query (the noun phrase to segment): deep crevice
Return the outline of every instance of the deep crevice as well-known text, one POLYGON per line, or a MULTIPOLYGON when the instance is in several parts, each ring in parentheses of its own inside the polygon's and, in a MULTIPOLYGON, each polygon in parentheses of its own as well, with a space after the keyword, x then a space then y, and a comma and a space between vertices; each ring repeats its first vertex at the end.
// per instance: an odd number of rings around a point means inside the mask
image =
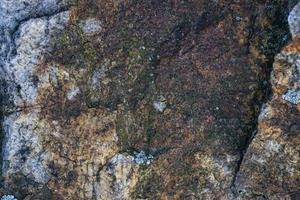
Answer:
MULTIPOLYGON (((291 6, 289 0, 289 6, 282 8, 278 8, 275 12, 275 19, 272 24, 272 28, 266 32, 264 37, 268 38, 267 39, 267 46, 265 46, 263 50, 263 54, 267 57, 267 62, 263 65, 259 75, 259 87, 257 92, 263 94, 258 94, 254 96, 253 101, 253 122, 252 126, 253 128, 249 133, 245 140, 244 144, 240 150, 240 158, 237 163, 237 166, 234 173, 231 186, 231 190, 233 194, 237 197, 241 191, 237 191, 236 184, 237 177, 244 159, 245 154, 247 153, 248 149, 252 142, 258 132, 258 118, 262 110, 264 105, 269 101, 272 95, 272 86, 270 82, 271 74, 274 61, 275 57, 281 50, 291 39, 289 32, 289 28, 287 20, 291 7, 297 3, 292 1, 291 6)), ((248 45, 249 55, 251 56, 250 48, 255 37, 261 37, 258 35, 256 35, 256 21, 259 20, 257 14, 251 23, 249 29, 251 30, 250 34, 248 38, 248 45)), ((256 64, 262 64, 260 63, 255 63, 256 64)))

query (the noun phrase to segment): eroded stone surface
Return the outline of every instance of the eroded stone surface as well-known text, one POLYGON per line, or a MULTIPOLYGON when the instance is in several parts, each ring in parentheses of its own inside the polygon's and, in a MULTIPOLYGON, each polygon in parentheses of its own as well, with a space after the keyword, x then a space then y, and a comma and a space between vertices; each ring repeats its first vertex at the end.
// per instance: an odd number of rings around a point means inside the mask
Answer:
POLYGON ((1 197, 1 200, 18 200, 12 195, 5 195, 1 197))
POLYGON ((100 31, 101 29, 101 22, 98 20, 94 19, 90 18, 92 19, 88 19, 80 21, 79 25, 81 29, 82 29, 85 34, 94 34, 100 31))
POLYGON ((300 37, 300 4, 297 4, 293 9, 289 15, 288 19, 290 27, 291 35, 292 33, 293 37, 300 37))
POLYGON ((298 104, 300 103, 300 91, 298 90, 299 91, 295 90, 288 90, 290 91, 287 91, 287 93, 283 94, 282 97, 284 100, 291 102, 289 103, 298 104))
POLYGON ((62 9, 66 9, 69 4, 70 6, 71 2, 72 1, 66 0, 17 0, 13 1, 9 0, 1 0, 0 9, 1 12, 0 17, 0 24, 7 27, 8 28, 13 28, 18 25, 19 22, 40 16, 47 15, 51 15, 51 13, 53 13, 57 12, 62 9))
POLYGON ((110 160, 108 162, 104 169, 100 171, 99 177, 100 181, 95 186, 95 198, 98 199, 129 199, 129 190, 134 187, 137 181, 137 176, 138 165, 134 161, 134 157, 127 154, 117 154, 110 160))
MULTIPOLYGON (((295 37, 293 42, 285 48, 276 56, 271 79, 273 94, 269 101, 263 108, 259 118, 258 132, 248 149, 246 154, 236 181, 237 188, 242 197, 247 198, 258 198, 258 197, 270 199, 297 199, 300 195, 299 187, 300 173, 300 150, 299 146, 300 136, 300 128, 299 124, 300 120, 299 110, 300 112, 298 92, 300 88, 299 63, 299 46, 298 39, 295 37)), ((298 13, 299 3, 289 17, 296 21, 290 21, 291 31, 295 35, 295 29, 299 29, 299 15, 298 13), (297 13, 297 18, 294 17, 297 13)))
MULTIPOLYGON (((289 91, 296 91, 300 85, 295 71, 299 70, 296 46, 278 56, 276 63, 287 63, 288 67, 283 68, 276 64, 272 81, 276 99, 268 102, 259 117, 259 132, 247 150, 247 144, 255 131, 259 108, 265 99, 270 64, 275 54, 288 39, 287 28, 287 1, 247 2, 233 1, 139 1, 128 0, 120 1, 104 0, 80 1, 67 12, 54 13, 63 9, 70 2, 45 0, 39 4, 35 1, 21 1, 15 8, 10 1, 2 1, 1 9, 10 14, 7 19, 13 28, 0 29, 0 33, 8 38, 1 37, 2 72, 7 78, 10 107, 5 107, 4 130, 5 136, 3 156, 3 187, 0 194, 12 194, 21 199, 220 199, 254 198, 252 194, 264 193, 268 197, 273 197, 272 192, 280 192, 283 198, 285 188, 279 186, 286 184, 289 190, 296 191, 298 167, 297 141, 298 122, 296 106, 281 98, 289 91), (262 181, 267 172, 276 177, 270 186, 262 181), (277 135, 280 131, 285 138, 264 136, 264 131, 273 134, 273 125, 277 135), (290 125, 280 122, 278 111, 290 125), (258 166, 253 170, 248 168, 254 161, 258 166), (271 167, 281 160, 282 164, 277 168, 271 167), (261 170, 266 166, 271 168, 268 172, 261 170), (285 140, 291 141, 288 146, 285 140), (241 194, 236 193, 234 186, 241 194)), ((295 20, 290 19, 290 24, 296 24, 295 20)))

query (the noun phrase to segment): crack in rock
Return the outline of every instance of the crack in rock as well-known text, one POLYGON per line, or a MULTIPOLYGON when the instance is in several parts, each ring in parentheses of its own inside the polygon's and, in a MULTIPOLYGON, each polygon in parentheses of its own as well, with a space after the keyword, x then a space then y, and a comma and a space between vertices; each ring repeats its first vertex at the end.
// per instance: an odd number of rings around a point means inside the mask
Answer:
POLYGON ((289 198, 293 199, 300 194, 298 190, 297 181, 300 178, 295 173, 299 172, 300 155, 299 146, 297 142, 297 137, 299 140, 299 126, 295 124, 300 122, 299 113, 299 107, 297 108, 299 101, 299 92, 300 86, 299 71, 299 50, 298 43, 300 20, 300 3, 294 7, 289 16, 290 31, 294 40, 275 57, 271 79, 273 94, 263 106, 258 119, 257 133, 253 139, 249 144, 240 165, 239 169, 236 173, 234 184, 238 196, 242 198, 249 198, 260 197, 268 199, 282 199, 289 198), (269 176, 261 177, 267 168, 269 176), (259 183, 257 185, 257 177, 259 177, 259 183), (283 189, 281 185, 285 185, 283 189), (281 110, 285 107, 287 109, 281 110))
MULTIPOLYGON (((274 128, 270 119, 275 116, 276 104, 298 101, 298 83, 287 88, 286 82, 294 83, 291 77, 277 81, 283 63, 287 64, 288 74, 295 74, 287 59, 297 60, 294 50, 277 57, 273 80, 274 94, 262 108, 257 123, 253 121, 263 100, 257 96, 260 91, 260 78, 255 77, 259 72, 247 66, 259 64, 248 62, 248 54, 257 54, 263 57, 265 52, 253 52, 252 43, 255 39, 256 20, 261 16, 247 13, 248 6, 236 4, 238 9, 221 11, 229 5, 215 2, 203 10, 195 9, 195 13, 185 12, 185 7, 193 4, 172 5, 172 12, 157 4, 145 4, 157 8, 154 13, 146 9, 125 11, 127 4, 121 5, 119 19, 107 33, 110 8, 99 13, 100 22, 95 18, 83 19, 77 24, 64 27, 69 19, 69 8, 64 1, 42 0, 16 0, 21 4, 14 5, 10 0, 0 0, 0 44, 0 75, 7 85, 8 104, 13 106, 6 108, 3 125, 5 136, 3 152, 3 165, 4 185, 7 195, 12 194, 19 198, 31 198, 45 187, 50 191, 66 198, 92 199, 130 199, 131 192, 140 188, 141 194, 146 191, 159 197, 186 199, 190 197, 210 199, 220 196, 230 199, 236 199, 243 195, 252 199, 251 192, 267 197, 272 192, 277 195, 279 191, 269 191, 265 195, 257 186, 265 183, 253 183, 251 173, 257 172, 247 168, 252 161, 260 167, 277 159, 285 161, 279 164, 280 171, 268 170, 279 174, 284 171, 286 177, 292 177, 299 170, 289 161, 298 162, 293 143, 299 129, 295 110, 287 109, 286 116, 289 124, 280 121, 285 130, 272 130, 270 134, 280 134, 293 145, 287 145, 276 137, 265 138, 265 126, 274 128), (90 107, 86 106, 87 86, 106 103, 90 107), (61 45, 54 57, 44 60, 45 55, 51 50, 52 39, 61 45), (127 93, 128 88, 132 93, 127 102, 118 96, 127 93), (64 30, 66 35, 53 36, 55 29, 64 30), (105 68, 101 67, 102 60, 98 59, 98 53, 105 58, 105 68), (166 27, 161 27, 161 21, 170 23, 166 27), (145 32, 135 28, 136 25, 145 28, 145 32), (92 79, 88 86, 85 84, 91 74, 92 79), (131 149, 144 149, 140 151, 128 153, 131 149), (25 183, 18 188, 14 188, 20 181, 25 183), (225 24, 233 22, 234 29, 225 24), (113 100, 113 109, 107 109, 113 100), (122 88, 125 81, 131 82, 127 85, 122 88), (163 32, 156 35, 157 28, 163 32), (146 43, 138 40, 145 37, 146 43), (144 65, 148 67, 140 73, 144 65), (154 152, 159 152, 154 160, 154 152), (211 12, 212 7, 218 8, 211 12), (146 57, 147 63, 142 63, 146 57), (149 20, 151 25, 144 22, 149 20)), ((289 17, 290 24, 298 27, 297 17, 289 17)), ((113 2, 113 16, 121 4, 113 2)), ((294 192, 293 180, 287 186, 294 192)), ((294 37, 298 38, 296 27, 294 37)), ((263 28, 275 25, 262 25, 263 28)), ((261 23, 270 23, 267 19, 261 23)), ((266 174, 260 170, 260 175, 266 174)), ((252 4, 251 9, 257 8, 252 4)), ((297 105, 288 105, 293 108, 297 105)))

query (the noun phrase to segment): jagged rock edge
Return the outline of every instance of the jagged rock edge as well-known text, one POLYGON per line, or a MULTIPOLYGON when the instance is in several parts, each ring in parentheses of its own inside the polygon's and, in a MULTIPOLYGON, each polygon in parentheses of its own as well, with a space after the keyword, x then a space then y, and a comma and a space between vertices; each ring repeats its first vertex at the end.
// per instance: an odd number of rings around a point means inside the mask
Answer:
MULTIPOLYGON (((42 18, 49 18, 58 14, 69 11, 72 5, 68 5, 58 8, 51 12, 47 12, 47 11, 33 15, 30 15, 20 20, 17 20, 16 25, 12 28, 4 26, 1 26, 4 34, 3 37, 5 37, 3 44, 7 44, 9 49, 1 55, 0 62, 0 79, 1 83, 4 88, 1 88, 0 94, 1 98, 0 113, 0 143, 1 147, 0 152, 0 164, 1 166, 0 171, 0 175, 2 175, 2 161, 3 151, 5 140, 5 133, 3 125, 3 117, 16 113, 21 112, 24 108, 13 105, 12 110, 6 111, 5 106, 9 103, 2 99, 6 99, 10 97, 6 90, 8 84, 15 84, 15 82, 8 72, 5 67, 13 57, 12 51, 13 53, 16 49, 15 40, 15 35, 19 30, 20 27, 25 23, 31 20, 42 18)), ((34 108, 39 105, 30 106, 34 109, 34 108)))
MULTIPOLYGON (((264 90, 270 90, 270 92, 266 93, 264 100, 260 106, 258 114, 256 117, 255 126, 255 128, 249 138, 248 137, 244 147, 241 151, 241 158, 238 160, 236 169, 233 175, 232 184, 230 188, 234 196, 237 198, 239 197, 239 191, 237 191, 236 184, 236 180, 238 175, 240 171, 240 169, 244 161, 244 157, 246 154, 252 142, 255 138, 258 132, 259 119, 269 101, 271 100, 273 94, 272 93, 271 75, 273 70, 273 64, 275 60, 275 58, 280 51, 275 53, 272 60, 271 69, 268 75, 269 80, 267 80, 269 84, 268 83, 268 87, 264 90)), ((250 35, 248 39, 248 46, 250 46, 252 37, 252 35, 250 35)), ((252 29, 254 24, 255 24, 256 18, 257 17, 255 17, 251 25, 250 29, 252 29)), ((289 23, 289 32, 292 36, 293 34, 289 23)), ((289 9, 289 18, 293 9, 292 7, 290 11, 289 9)), ((300 3, 296 4, 294 8, 298 5, 300 3)))

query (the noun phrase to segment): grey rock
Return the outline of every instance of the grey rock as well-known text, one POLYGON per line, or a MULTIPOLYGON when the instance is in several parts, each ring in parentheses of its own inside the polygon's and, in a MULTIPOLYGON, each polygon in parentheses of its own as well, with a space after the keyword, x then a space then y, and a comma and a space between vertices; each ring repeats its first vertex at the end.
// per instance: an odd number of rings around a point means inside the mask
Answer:
POLYGON ((5 195, 1 197, 1 200, 18 200, 12 195, 5 195))
POLYGON ((166 107, 166 104, 164 102, 156 101, 153 103, 154 108, 158 111, 161 112, 163 112, 166 107))
POLYGON ((28 19, 33 18, 39 17, 47 15, 53 15, 53 13, 57 13, 67 9, 67 8, 71 3, 71 1, 67 0, 13 0, 15 1, 7 0, 1 0, 0 3, 0 26, 3 25, 7 27, 9 29, 14 29, 21 22, 28 19))
POLYGON ((163 112, 166 108, 167 106, 165 97, 161 96, 160 97, 159 95, 158 100, 154 101, 153 104, 153 105, 156 111, 157 110, 159 112, 163 112))
POLYGON ((139 151, 141 152, 134 152, 134 161, 138 164, 147 164, 147 165, 151 163, 153 159, 153 156, 152 155, 148 155, 143 151, 139 151))
POLYGON ((101 31, 102 27, 101 26, 101 22, 98 20, 91 18, 89 19, 88 19, 80 21, 79 25, 81 29, 82 29, 85 34, 94 34, 100 31, 101 31))
MULTIPOLYGON (((31 176, 35 182, 43 184, 47 182, 49 178, 49 174, 47 170, 46 161, 50 158, 41 145, 41 140, 40 136, 44 133, 46 128, 39 124, 38 110, 35 105, 38 87, 32 79, 42 57, 49 49, 48 43, 51 32, 63 27, 68 19, 69 14, 67 11, 49 16, 33 19, 26 19, 33 12, 39 12, 35 9, 37 5, 41 10, 50 8, 50 10, 36 14, 39 15, 50 14, 51 9, 58 9, 56 1, 33 1, 27 4, 26 1, 20 1, 20 5, 14 1, 2 1, 0 10, 8 14, 6 19, 13 23, 18 20, 26 20, 16 26, 17 30, 12 30, 13 27, 9 25, 3 28, 1 33, 5 35, 6 39, 1 41, 1 56, 0 65, 2 70, 1 73, 1 79, 5 79, 10 89, 8 94, 16 110, 22 107, 31 105, 32 109, 28 112, 13 113, 9 115, 5 116, 3 124, 5 137, 3 148, 3 176, 8 177, 17 172, 31 176), (29 8, 26 10, 28 6, 35 11, 31 12, 29 8), (9 36, 9 32, 15 33, 9 36), (10 18, 11 14, 15 19, 10 18), (22 159, 25 155, 26 159, 22 159)), ((49 83, 45 80, 40 85, 49 83)), ((6 23, 2 21, 0 15, 0 23, 6 23)))
POLYGON ((293 9, 290 14, 288 20, 290 26, 290 30, 293 37, 300 37, 300 4, 297 4, 293 9))
POLYGON ((290 90, 282 96, 283 99, 290 102, 291 103, 295 104, 299 104, 300 102, 300 90, 290 90))

